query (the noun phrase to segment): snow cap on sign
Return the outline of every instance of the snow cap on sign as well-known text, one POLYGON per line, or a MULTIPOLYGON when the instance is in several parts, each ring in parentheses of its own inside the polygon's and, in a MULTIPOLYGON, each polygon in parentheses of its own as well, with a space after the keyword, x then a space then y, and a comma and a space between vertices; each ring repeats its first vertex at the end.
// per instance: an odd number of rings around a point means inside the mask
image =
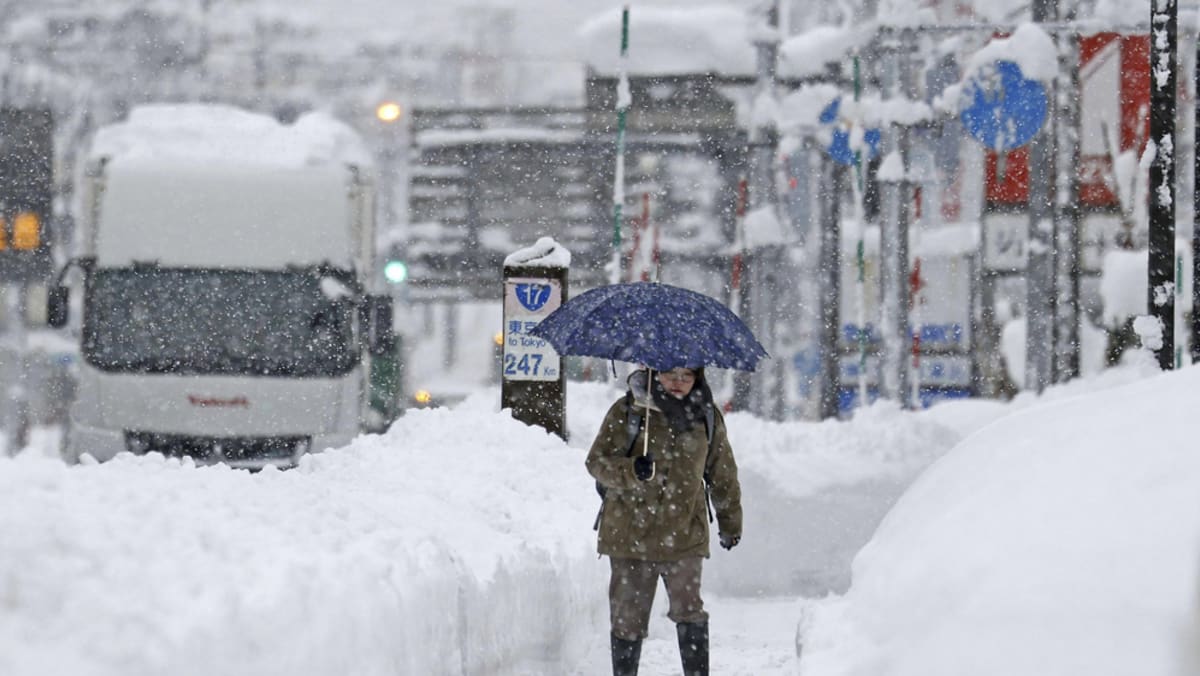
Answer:
POLYGON ((511 267, 523 266, 528 267, 548 267, 569 268, 571 260, 571 255, 569 251, 550 237, 540 237, 534 245, 521 249, 510 254, 505 258, 504 267, 511 267))
POLYGON ((964 81, 968 80, 978 71, 999 61, 1008 61, 1016 63, 1025 78, 1046 82, 1052 80, 1058 72, 1057 54, 1053 40, 1042 28, 1032 23, 1024 23, 1019 26, 1010 37, 994 39, 972 56, 964 69, 964 81))

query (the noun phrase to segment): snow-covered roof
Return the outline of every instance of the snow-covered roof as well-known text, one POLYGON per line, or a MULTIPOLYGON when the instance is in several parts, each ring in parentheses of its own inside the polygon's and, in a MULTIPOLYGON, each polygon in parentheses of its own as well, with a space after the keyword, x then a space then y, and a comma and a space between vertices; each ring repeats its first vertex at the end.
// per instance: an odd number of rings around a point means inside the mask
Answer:
POLYGON ((795 91, 785 95, 780 102, 780 125, 786 127, 807 127, 819 125, 821 114, 829 104, 843 94, 842 90, 834 84, 825 83, 803 85, 795 91))
POLYGON ((777 74, 784 78, 802 78, 822 74, 825 70, 827 64, 848 60, 852 51, 865 45, 874 35, 876 27, 872 24, 865 24, 855 27, 817 26, 803 33, 788 38, 780 44, 778 53, 777 74))
POLYGON ((561 130, 527 127, 512 127, 510 128, 433 130, 420 132, 416 135, 416 145, 423 147, 461 145, 484 143, 504 144, 509 143, 570 143, 579 141, 582 137, 582 133, 577 131, 561 130))
MULTIPOLYGON (((630 9, 629 41, 626 71, 631 76, 676 75, 702 73, 713 73, 729 76, 754 76, 757 66, 755 49, 749 31, 750 19, 744 9, 726 5, 669 8, 636 6, 630 9)), ((615 76, 620 69, 621 8, 614 8, 587 20, 579 30, 579 52, 582 60, 599 75, 615 76)))
POLYGON ((127 121, 101 128, 95 136, 90 151, 90 159, 105 157, 126 162, 157 162, 183 159, 218 164, 245 164, 295 168, 333 163, 371 166, 374 162, 358 134, 345 124, 322 112, 307 113, 288 126, 268 116, 218 104, 153 104, 134 108, 127 121))

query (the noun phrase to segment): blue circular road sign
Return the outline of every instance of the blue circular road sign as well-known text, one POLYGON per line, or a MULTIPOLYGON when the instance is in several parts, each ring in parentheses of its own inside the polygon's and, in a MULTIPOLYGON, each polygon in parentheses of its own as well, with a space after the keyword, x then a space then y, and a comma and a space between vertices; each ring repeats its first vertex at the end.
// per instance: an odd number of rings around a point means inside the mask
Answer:
POLYGON ((1011 151, 1028 143, 1042 127, 1047 115, 1047 94, 1042 82, 1024 77, 1019 66, 1012 61, 997 61, 992 68, 987 68, 969 80, 963 91, 962 122, 969 135, 989 149, 1001 152, 1011 151))
MULTIPOLYGON (((855 151, 850 144, 850 132, 837 122, 841 99, 839 97, 830 102, 823 110, 818 118, 822 124, 833 125, 832 140, 827 150, 831 158, 844 165, 851 166, 856 164, 855 151)), ((863 134, 863 141, 865 145, 863 149, 864 160, 868 160, 878 155, 881 138, 881 133, 879 129, 866 129, 863 134)))

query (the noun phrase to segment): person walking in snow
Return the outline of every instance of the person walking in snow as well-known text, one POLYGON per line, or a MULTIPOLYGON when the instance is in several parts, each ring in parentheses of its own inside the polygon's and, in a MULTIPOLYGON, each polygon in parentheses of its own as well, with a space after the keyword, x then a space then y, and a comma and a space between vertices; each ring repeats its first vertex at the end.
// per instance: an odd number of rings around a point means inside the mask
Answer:
POLYGON ((708 676, 708 616, 701 597, 702 560, 709 556, 711 508, 715 508, 721 546, 729 550, 738 544, 742 533, 741 497, 736 465, 721 412, 715 407, 702 368, 676 368, 666 372, 635 371, 628 379, 629 391, 609 409, 585 463, 604 496, 598 523, 598 553, 610 557, 611 573, 609 590, 613 676, 636 676, 659 577, 664 581, 669 601, 668 617, 676 624, 684 676, 708 676))

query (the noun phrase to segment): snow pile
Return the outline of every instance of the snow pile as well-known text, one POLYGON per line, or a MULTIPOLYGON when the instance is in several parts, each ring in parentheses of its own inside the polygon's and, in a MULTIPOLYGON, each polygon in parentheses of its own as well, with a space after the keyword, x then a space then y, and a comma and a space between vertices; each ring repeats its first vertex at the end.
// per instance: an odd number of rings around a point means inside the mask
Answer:
MULTIPOLYGON (((1147 283, 1148 253, 1147 249, 1112 249, 1104 253, 1101 270, 1100 294, 1103 301, 1103 319, 1108 328, 1119 328, 1127 319, 1148 313, 1147 283)), ((1177 270, 1182 272, 1182 276, 1178 281, 1178 289, 1192 289, 1191 241, 1186 239, 1176 239, 1175 246, 1177 261, 1177 270)), ((1192 308, 1192 293, 1176 293, 1175 303, 1179 312, 1188 313, 1192 308)))
POLYGON ((876 674, 936 676, 1033 674, 1146 675, 1182 674, 1188 636, 1194 635, 1197 572, 1200 568, 1200 455, 1195 453, 1192 421, 1200 400, 1200 369, 1189 369, 1031 408, 1001 420, 968 438, 916 481, 855 560, 853 586, 845 597, 816 605, 803 625, 801 671, 808 676, 876 674))
POLYGON ((745 245, 747 249, 786 245, 788 239, 784 224, 780 220, 773 205, 760 207, 753 209, 746 214, 744 222, 745 245))
POLYGON ((71 467, 32 453, 0 461, 0 674, 433 674, 492 673, 521 653, 546 653, 581 644, 569 632, 603 633, 606 568, 594 555, 594 490, 577 453, 569 452, 558 438, 514 421, 505 413, 410 412, 385 435, 362 437, 345 449, 307 457, 297 470, 254 474, 151 457, 124 456, 103 465, 71 467))
POLYGON ((744 537, 733 557, 718 551, 705 571, 707 589, 716 594, 737 596, 794 595, 820 596, 845 590, 850 581, 850 562, 905 487, 924 468, 962 439, 962 433, 943 424, 937 418, 907 414, 891 403, 881 403, 857 412, 851 421, 797 422, 770 422, 740 412, 727 417, 730 440, 736 454, 743 491, 744 537))
POLYGON ((852 421, 793 422, 781 423, 759 419, 747 414, 730 414, 729 419, 730 440, 737 457, 740 471, 769 478, 774 488, 792 496, 806 496, 832 488, 879 480, 909 480, 959 441, 961 436, 935 420, 910 415, 892 403, 882 402, 857 412, 852 421))
POLYGON ((373 166, 373 160, 357 133, 348 126, 321 112, 306 113, 290 125, 285 125, 268 116, 220 104, 157 104, 134 107, 127 121, 101 128, 97 133, 90 149, 90 158, 116 158, 123 162, 144 162, 183 160, 222 164, 248 164, 287 167, 301 167, 339 162, 365 167, 373 166))

